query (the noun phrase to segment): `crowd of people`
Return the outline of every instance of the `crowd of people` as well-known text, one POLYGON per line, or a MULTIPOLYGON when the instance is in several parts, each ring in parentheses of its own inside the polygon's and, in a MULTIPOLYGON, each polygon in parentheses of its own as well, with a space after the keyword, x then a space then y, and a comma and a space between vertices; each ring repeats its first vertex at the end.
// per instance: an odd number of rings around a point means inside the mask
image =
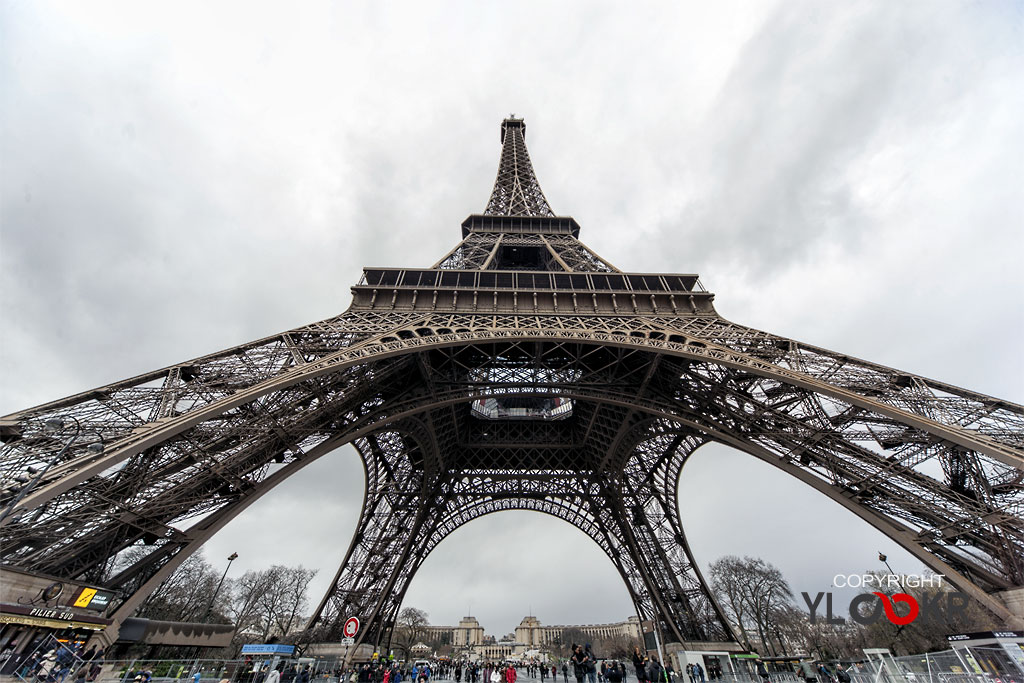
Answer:
MULTIPOLYGON (((621 683, 628 678, 626 663, 615 660, 601 660, 594 653, 590 645, 572 645, 572 655, 561 663, 444 661, 433 664, 405 664, 381 661, 356 666, 339 677, 342 683, 429 683, 433 680, 452 680, 456 683, 516 683, 521 668, 530 679, 538 679, 545 683, 550 676, 551 683, 570 683, 570 676, 578 683, 621 683)), ((637 646, 633 655, 633 668, 639 683, 673 683, 674 679, 670 668, 663 668, 657 657, 643 652, 637 646)), ((703 669, 698 666, 691 673, 690 683, 701 683, 705 681, 703 669)))
POLYGON ((428 683, 432 680, 442 679, 453 680, 458 683, 516 683, 518 676, 517 665, 512 663, 472 662, 463 662, 440 662, 436 664, 400 664, 396 662, 386 662, 368 663, 348 671, 347 683, 428 683))
MULTIPOLYGON (((830 670, 823 662, 819 662, 813 663, 805 660, 797 665, 797 673, 801 677, 808 683, 851 683, 851 677, 848 670, 840 664, 835 665, 835 671, 830 670)), ((767 677, 762 674, 762 680, 765 681, 767 677)))
MULTIPOLYGON (((704 663, 688 663, 682 675, 678 675, 670 664, 663 666, 657 656, 635 647, 632 656, 632 667, 617 659, 598 659, 589 645, 574 645, 569 659, 552 662, 492 662, 448 661, 407 663, 383 660, 355 665, 347 670, 318 671, 317 677, 337 678, 340 683, 432 683, 443 680, 458 683, 517 683, 521 669, 524 677, 545 683, 577 683, 631 683, 634 675, 637 683, 705 683, 723 680, 724 675, 719 659, 707 659, 704 663)), ((795 665, 789 664, 770 672, 758 658, 752 666, 762 683, 792 683, 793 678, 809 683, 851 683, 852 679, 846 669, 837 665, 832 671, 822 662, 801 662, 795 665)), ((236 678, 236 683, 315 683, 308 664, 290 664, 282 662, 271 672, 252 672, 249 677, 236 678)), ((147 671, 141 671, 141 679, 131 671, 123 683, 149 683, 147 671)), ((52 680, 48 683, 65 683, 52 680)))
MULTIPOLYGON (((340 683, 430 683, 437 680, 450 680, 456 683, 517 683, 520 667, 529 678, 546 683, 549 676, 552 683, 623 683, 634 675, 638 683, 705 683, 722 679, 723 673, 718 660, 707 661, 706 668, 699 663, 686 664, 685 679, 678 680, 671 666, 663 666, 657 656, 635 647, 632 656, 632 671, 628 672, 626 662, 598 658, 589 644, 572 646, 572 656, 559 662, 490 662, 451 661, 404 663, 383 660, 357 665, 349 670, 332 672, 340 683)), ((93 647, 83 653, 81 646, 65 645, 55 642, 52 648, 38 648, 25 658, 15 671, 24 680, 36 683, 90 683, 96 679, 102 668, 104 652, 93 647)), ((249 683, 313 683, 309 665, 289 664, 282 662, 271 671, 258 674, 253 669, 249 683)), ((851 683, 850 674, 839 665, 833 672, 821 662, 799 662, 794 673, 806 683, 851 683)), ((150 683, 152 671, 141 669, 128 671, 122 680, 126 683, 150 683)), ((773 683, 777 676, 769 671, 761 660, 756 660, 756 672, 763 683, 773 683)), ((200 674, 196 671, 190 683, 199 683, 200 674)))
POLYGON ((15 672, 23 680, 41 683, 90 683, 96 679, 102 668, 104 650, 93 647, 83 651, 82 644, 63 644, 53 639, 49 647, 39 646, 31 650, 16 667, 15 672))
MULTIPOLYGON (((717 659, 706 660, 706 668, 700 663, 686 664, 685 678, 678 677, 671 665, 663 666, 656 655, 634 648, 631 673, 623 661, 597 658, 589 645, 573 646, 570 658, 559 662, 492 662, 448 661, 407 663, 381 660, 357 665, 347 670, 321 671, 316 676, 338 679, 339 683, 432 683, 443 680, 458 683, 518 683, 520 668, 529 680, 554 683, 628 683, 634 675, 638 683, 705 683, 724 679, 721 664, 717 659)), ((851 683, 851 678, 841 665, 833 672, 821 662, 802 662, 796 665, 795 671, 777 670, 770 674, 762 661, 757 659, 754 666, 761 683, 790 683, 794 677, 807 683, 851 683)), ((280 662, 270 673, 253 671, 250 678, 236 678, 237 683, 316 683, 308 664, 280 662)), ((149 671, 141 671, 138 677, 131 671, 123 683, 149 683, 149 671)))

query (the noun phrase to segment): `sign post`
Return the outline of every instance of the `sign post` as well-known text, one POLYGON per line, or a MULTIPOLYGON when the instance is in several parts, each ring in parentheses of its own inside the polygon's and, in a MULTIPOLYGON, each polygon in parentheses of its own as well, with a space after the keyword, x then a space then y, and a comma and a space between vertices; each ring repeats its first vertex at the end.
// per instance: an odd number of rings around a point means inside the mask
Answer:
POLYGON ((342 643, 346 648, 346 652, 343 666, 347 669, 351 662, 353 651, 352 647, 355 643, 355 637, 359 630, 360 625, 359 618, 352 616, 345 620, 343 628, 343 636, 342 643))

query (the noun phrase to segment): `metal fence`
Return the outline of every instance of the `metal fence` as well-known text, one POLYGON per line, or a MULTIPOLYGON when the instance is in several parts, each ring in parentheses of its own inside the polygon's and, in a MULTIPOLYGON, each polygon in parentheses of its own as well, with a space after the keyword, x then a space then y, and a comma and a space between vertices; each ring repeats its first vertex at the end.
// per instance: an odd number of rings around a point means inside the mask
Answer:
MULTIPOLYGON (((263 683, 270 660, 262 657, 246 659, 183 659, 153 660, 133 659, 84 662, 54 639, 43 643, 25 658, 14 674, 26 683, 193 683, 198 672, 200 683, 263 683)), ((852 683, 1024 683, 1024 669, 1000 647, 956 650, 889 658, 885 665, 871 661, 849 667, 848 672, 852 683)), ((309 666, 310 683, 348 683, 348 677, 341 675, 342 660, 335 657, 315 657, 288 661, 280 683, 291 683, 299 666, 309 666)), ((764 683, 753 671, 722 672, 718 678, 707 683, 764 683)), ((794 672, 771 671, 769 683, 805 683, 803 677, 794 672)), ((687 676, 677 672, 673 683, 689 683, 687 676)), ((520 673, 520 683, 539 683, 539 679, 534 679, 520 673)), ((835 678, 817 683, 836 683, 835 678)))
MULTIPOLYGON (((58 643, 45 642, 24 657, 11 674, 25 683, 193 683, 198 672, 200 683, 216 683, 224 680, 230 683, 261 683, 266 674, 264 660, 187 659, 157 660, 128 659, 120 660, 83 661, 68 648, 58 643)), ((336 660, 312 658, 300 661, 309 665, 311 683, 338 683, 337 668, 340 664, 336 660)), ((295 672, 287 667, 281 683, 290 683, 295 672)))
POLYGON ((54 636, 50 635, 30 651, 24 654, 19 662, 12 672, 17 678, 35 683, 63 683, 75 680, 77 673, 83 669, 83 660, 76 654, 74 649, 57 640, 54 636))
MULTIPOLYGON (((884 664, 878 661, 867 661, 855 664, 845 669, 852 683, 1024 683, 1024 670, 1015 658, 998 646, 988 647, 975 647, 909 656, 887 658, 884 664)), ((723 673, 718 680, 724 683, 762 683, 762 678, 751 672, 739 671, 735 673, 723 673)), ((770 671, 769 683, 805 683, 805 679, 795 672, 770 671)), ((829 666, 832 677, 824 681, 822 676, 818 676, 817 683, 837 683, 834 666, 829 666)), ((686 677, 677 675, 674 683, 690 683, 686 677)))
POLYGON ((937 652, 897 657, 893 658, 901 674, 908 683, 1024 683, 1024 668, 1001 647, 971 647, 937 652))
MULTIPOLYGON (((246 659, 194 659, 148 660, 139 659, 106 661, 99 676, 95 679, 95 683, 193 683, 198 672, 200 683, 263 683, 270 660, 261 657, 246 659)), ((338 673, 342 663, 336 658, 304 658, 286 665, 282 674, 281 683, 291 683, 299 665, 309 667, 310 683, 339 683, 338 673)))

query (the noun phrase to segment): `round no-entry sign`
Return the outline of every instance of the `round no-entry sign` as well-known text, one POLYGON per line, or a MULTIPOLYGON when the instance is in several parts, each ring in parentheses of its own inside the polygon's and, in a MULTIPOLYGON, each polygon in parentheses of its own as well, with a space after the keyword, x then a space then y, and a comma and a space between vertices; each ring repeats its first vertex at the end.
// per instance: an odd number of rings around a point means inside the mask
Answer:
POLYGON ((359 629, 359 622, 358 618, 353 616, 348 618, 345 622, 343 629, 344 635, 350 638, 355 636, 359 629))

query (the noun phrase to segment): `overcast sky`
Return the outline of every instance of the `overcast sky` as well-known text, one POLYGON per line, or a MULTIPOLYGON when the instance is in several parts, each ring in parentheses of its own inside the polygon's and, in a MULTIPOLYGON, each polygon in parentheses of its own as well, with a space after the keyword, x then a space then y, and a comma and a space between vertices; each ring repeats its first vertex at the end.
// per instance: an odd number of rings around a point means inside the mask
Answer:
MULTIPOLYGON (((486 205, 498 164, 500 119, 514 112, 528 121, 527 141, 540 182, 556 214, 576 216, 586 243, 623 270, 700 273, 723 317, 1003 398, 1023 402, 1024 270, 1024 5, 1018 2, 606 2, 429 3, 25 2, 0 2, 0 90, 2 94, 0 256, 0 415, 337 314, 347 307, 362 265, 428 267, 459 240, 459 222, 486 205)), ((405 601, 449 625, 471 610, 491 634, 509 633, 529 609, 545 624, 620 621, 632 613, 627 594, 611 563, 582 533, 553 518, 522 512, 487 516, 458 531, 426 560, 405 601)), ((917 572, 921 566, 850 514, 759 461, 725 448, 706 447, 696 454, 681 483, 681 502, 693 550, 703 567, 724 554, 756 554, 780 566, 796 591, 828 590, 832 575, 877 568, 876 552, 884 549, 897 571, 917 572)), ((324 590, 348 546, 364 486, 354 451, 346 447, 310 466, 235 521, 207 545, 207 556, 218 567, 238 551, 231 575, 281 562, 319 568, 315 592, 324 590)))

